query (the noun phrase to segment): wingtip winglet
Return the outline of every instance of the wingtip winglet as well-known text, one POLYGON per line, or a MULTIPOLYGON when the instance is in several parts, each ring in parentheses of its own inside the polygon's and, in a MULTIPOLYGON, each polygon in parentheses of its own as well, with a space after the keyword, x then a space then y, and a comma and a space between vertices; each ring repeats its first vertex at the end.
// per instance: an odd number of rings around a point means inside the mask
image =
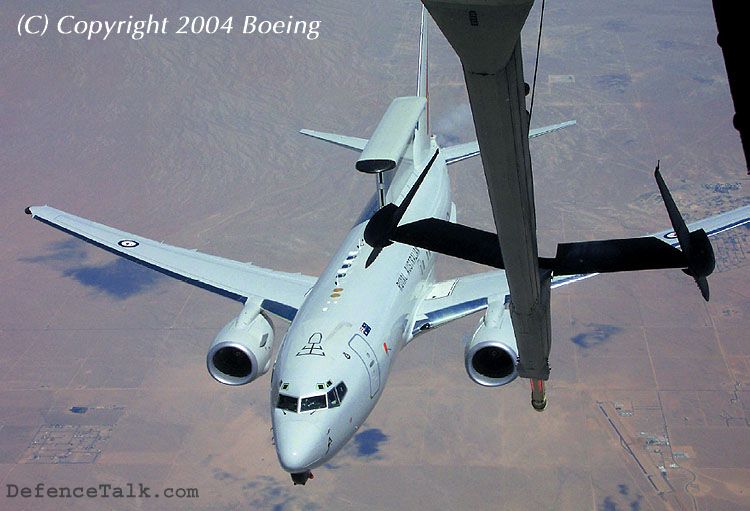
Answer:
POLYGON ((27 215, 32 215, 31 206, 27 206, 24 211, 27 215))

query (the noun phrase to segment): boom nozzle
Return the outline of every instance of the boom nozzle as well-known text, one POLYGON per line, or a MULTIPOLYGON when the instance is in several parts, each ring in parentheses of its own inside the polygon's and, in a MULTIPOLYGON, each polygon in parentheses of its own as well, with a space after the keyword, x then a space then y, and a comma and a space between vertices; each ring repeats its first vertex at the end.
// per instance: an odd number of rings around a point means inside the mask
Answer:
POLYGON ((531 390, 531 403, 533 408, 537 411, 541 412, 545 410, 547 405, 547 400, 545 382, 544 380, 531 378, 530 380, 531 390))

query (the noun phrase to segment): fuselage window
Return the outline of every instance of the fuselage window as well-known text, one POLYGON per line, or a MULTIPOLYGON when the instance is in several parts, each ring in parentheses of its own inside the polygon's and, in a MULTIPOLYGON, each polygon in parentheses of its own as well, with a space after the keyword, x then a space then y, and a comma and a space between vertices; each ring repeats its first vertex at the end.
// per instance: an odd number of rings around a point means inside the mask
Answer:
POLYGON ((290 411, 296 413, 297 411, 298 398, 282 394, 279 394, 279 396, 277 404, 277 408, 284 410, 290 411))
POLYGON ((343 402, 344 396, 346 395, 347 389, 347 388, 344 382, 342 381, 336 386, 339 402, 343 402))
POLYGON ((301 403, 300 411, 305 412, 325 408, 327 407, 326 394, 302 398, 301 403))
POLYGON ((340 402, 336 392, 336 388, 332 388, 327 394, 328 400, 328 408, 334 408, 340 406, 340 402))

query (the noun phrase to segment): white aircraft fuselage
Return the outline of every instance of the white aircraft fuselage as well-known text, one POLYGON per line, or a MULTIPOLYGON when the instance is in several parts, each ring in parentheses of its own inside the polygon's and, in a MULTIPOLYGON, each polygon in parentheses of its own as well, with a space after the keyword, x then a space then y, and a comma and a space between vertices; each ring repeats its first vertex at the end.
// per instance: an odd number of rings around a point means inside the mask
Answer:
MULTIPOLYGON (((416 308, 433 282, 435 253, 402 244, 394 244, 386 248, 369 268, 365 268, 365 262, 373 249, 364 242, 365 221, 353 227, 297 313, 280 347, 271 381, 271 406, 274 441, 281 466, 288 472, 301 473, 324 464, 339 451, 364 423, 380 397, 397 354, 411 340, 416 308), (279 394, 285 407, 279 408, 279 394)), ((415 196, 404 218, 404 222, 430 217, 453 220, 450 184, 444 159, 439 155, 415 196)), ((401 189, 390 188, 386 197, 389 202, 399 203, 437 148, 433 139, 430 148, 416 164, 404 157, 394 179, 401 189)))

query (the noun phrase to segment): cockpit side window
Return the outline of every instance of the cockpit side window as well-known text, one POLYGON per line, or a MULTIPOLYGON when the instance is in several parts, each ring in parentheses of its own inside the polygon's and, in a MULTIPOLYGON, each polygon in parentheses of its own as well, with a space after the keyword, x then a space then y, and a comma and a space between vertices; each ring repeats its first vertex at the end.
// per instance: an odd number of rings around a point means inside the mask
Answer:
POLYGON ((277 408, 284 410, 289 411, 296 413, 297 411, 298 398, 282 394, 280 394, 277 403, 277 408))
POLYGON ((340 403, 341 401, 342 403, 347 392, 347 388, 344 382, 342 380, 336 387, 337 392, 340 403))
POLYGON ((301 403, 300 412, 305 412, 325 408, 327 407, 326 396, 325 394, 322 395, 312 396, 301 399, 301 403))
POLYGON ((334 408, 340 406, 340 402, 335 388, 333 388, 327 393, 328 401, 328 408, 334 408))

